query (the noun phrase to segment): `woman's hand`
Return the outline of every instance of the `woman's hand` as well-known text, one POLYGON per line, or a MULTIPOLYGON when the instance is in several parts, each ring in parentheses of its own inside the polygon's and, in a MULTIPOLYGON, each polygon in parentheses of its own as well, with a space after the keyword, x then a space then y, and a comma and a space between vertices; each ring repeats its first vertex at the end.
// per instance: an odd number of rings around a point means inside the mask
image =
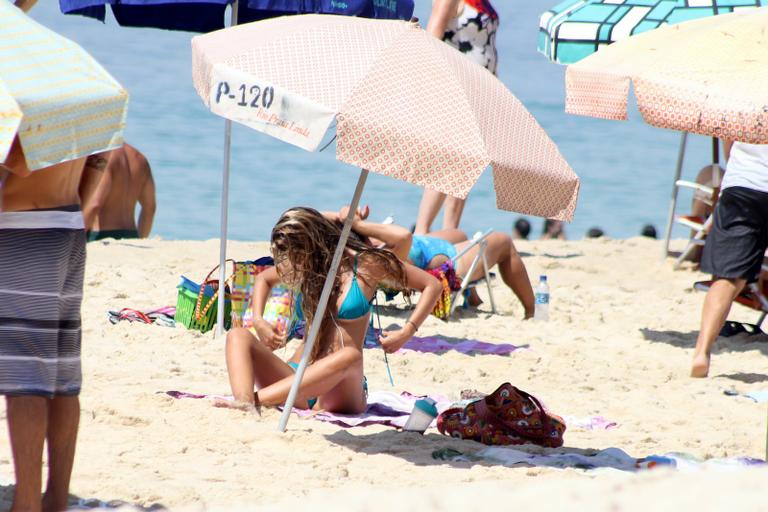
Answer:
POLYGON ((393 353, 400 349, 416 332, 412 324, 409 322, 402 328, 397 330, 383 331, 379 338, 380 341, 385 352, 389 353, 393 353))
POLYGON ((254 326, 258 337, 260 341, 272 350, 279 348, 285 344, 287 340, 288 331, 285 320, 279 318, 276 326, 274 326, 262 318, 255 321, 254 326))
MULTIPOLYGON (((364 205, 363 207, 359 207, 355 213, 353 219, 353 223, 363 220, 367 219, 370 213, 370 209, 368 205, 364 205)), ((339 210, 337 222, 344 223, 349 213, 349 205, 343 207, 339 210)))

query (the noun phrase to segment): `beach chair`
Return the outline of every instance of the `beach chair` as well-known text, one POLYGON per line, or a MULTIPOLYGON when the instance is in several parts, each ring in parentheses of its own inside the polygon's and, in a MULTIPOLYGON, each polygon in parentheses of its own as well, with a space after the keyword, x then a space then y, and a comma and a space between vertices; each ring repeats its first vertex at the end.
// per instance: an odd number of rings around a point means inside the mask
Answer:
MULTIPOLYGON (((682 263, 686 260, 697 247, 702 249, 705 244, 705 238, 711 227, 713 222, 713 213, 706 217, 689 215, 678 215, 674 217, 674 222, 692 230, 692 236, 690 236, 688 243, 684 249, 677 258, 674 264, 674 269, 678 269, 682 263)), ((675 184, 675 190, 682 188, 693 190, 696 197, 710 207, 712 212, 717 201, 720 190, 719 186, 713 187, 698 183, 685 180, 678 180, 675 184)), ((716 170, 713 169, 713 180, 717 180, 716 170)), ((668 242, 665 250, 668 250, 668 242)))
MULTIPOLYGON (((488 290, 489 300, 491 304, 492 313, 497 315, 491 284, 491 279, 493 275, 489 270, 485 251, 487 247, 487 237, 493 232, 493 228, 483 232, 478 232, 464 249, 448 261, 454 269, 457 262, 469 252, 473 248, 479 244, 480 250, 471 263, 468 274, 471 275, 475 270, 479 264, 483 265, 484 273, 484 277, 478 280, 469 282, 470 281, 463 280, 458 290, 453 291, 450 295, 450 306, 446 315, 432 313, 444 320, 449 320, 458 305, 458 300, 464 295, 465 291, 476 287, 485 283, 488 290)), ((388 300, 392 300, 400 292, 392 289, 381 288, 388 300)))
MULTIPOLYGON (((761 330, 761 327, 768 313, 768 264, 763 263, 760 276, 757 282, 747 285, 743 291, 733 301, 760 312, 760 316, 755 324, 756 329, 761 330)), ((694 283, 694 288, 699 291, 707 292, 714 281, 702 281, 694 283)))
POLYGON ((479 252, 473 260, 467 274, 471 276, 479 264, 483 264, 484 278, 474 281, 463 280, 460 289, 455 292, 452 298, 450 311, 448 318, 452 316, 458 304, 458 299, 463 296, 464 292, 469 289, 474 288, 484 283, 487 287, 492 313, 497 314, 491 283, 491 274, 489 271, 485 250, 487 249, 487 237, 493 232, 493 228, 483 232, 477 232, 470 243, 450 261, 455 268, 457 262, 472 249, 476 246, 480 246, 479 252))
POLYGON ((687 259, 696 248, 704 246, 704 240, 712 222, 711 215, 705 218, 689 215, 676 215, 676 209, 679 191, 683 189, 692 190, 699 200, 703 201, 713 209, 719 195, 719 187, 721 179, 719 140, 715 138, 712 139, 712 177, 710 181, 711 186, 681 179, 683 163, 688 134, 684 132, 682 136, 673 183, 672 192, 663 248, 663 257, 666 258, 669 254, 669 246, 673 227, 676 223, 694 231, 685 248, 675 261, 674 268, 678 269, 682 263, 687 259))

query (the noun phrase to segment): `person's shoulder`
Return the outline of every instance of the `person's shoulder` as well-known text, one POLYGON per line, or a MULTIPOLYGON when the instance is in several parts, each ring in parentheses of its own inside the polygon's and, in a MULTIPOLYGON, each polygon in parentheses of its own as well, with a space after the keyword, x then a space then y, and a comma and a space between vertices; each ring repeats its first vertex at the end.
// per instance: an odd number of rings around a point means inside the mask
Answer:
POLYGON ((134 172, 145 172, 151 174, 149 162, 146 156, 137 149, 126 142, 124 148, 125 153, 128 158, 131 167, 134 172))

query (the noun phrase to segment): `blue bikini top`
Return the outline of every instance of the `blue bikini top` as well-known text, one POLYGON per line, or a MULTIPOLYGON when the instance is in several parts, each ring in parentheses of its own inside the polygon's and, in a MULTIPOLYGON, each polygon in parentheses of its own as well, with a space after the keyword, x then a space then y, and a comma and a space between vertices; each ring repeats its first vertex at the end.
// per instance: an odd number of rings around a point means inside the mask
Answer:
POLYGON ((349 289, 338 311, 338 318, 346 320, 356 319, 367 315, 371 309, 371 304, 366 297, 359 285, 357 277, 357 255, 355 255, 353 270, 353 278, 349 289))

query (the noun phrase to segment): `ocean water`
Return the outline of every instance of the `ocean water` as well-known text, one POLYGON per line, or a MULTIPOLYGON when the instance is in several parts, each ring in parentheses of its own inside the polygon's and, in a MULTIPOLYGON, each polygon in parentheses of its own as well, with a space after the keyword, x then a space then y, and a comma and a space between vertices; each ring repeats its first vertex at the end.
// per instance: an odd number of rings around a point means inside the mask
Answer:
MULTIPOLYGON (((107 68, 131 95, 125 139, 143 152, 150 160, 157 185, 158 207, 153 232, 167 239, 206 239, 219 237, 221 180, 224 120, 210 113, 192 88, 190 33, 119 27, 110 17, 105 24, 83 17, 62 15, 55 0, 43 0, 29 14, 43 24, 79 43, 107 68)), ((680 134, 645 125, 633 105, 629 121, 606 121, 564 114, 564 67, 549 62, 536 51, 539 14, 557 2, 553 0, 495 1, 502 22, 498 33, 499 77, 535 116, 581 179, 582 186, 574 220, 565 227, 568 238, 581 238, 590 227, 598 226, 614 239, 638 235, 644 223, 655 225, 661 237, 667 213, 680 134)), ((307 205, 320 209, 335 209, 351 200, 359 170, 335 160, 333 146, 321 153, 309 153, 240 125, 233 125, 233 136, 229 212, 229 238, 237 240, 266 240, 279 213, 294 205, 307 205)), ((422 188, 371 173, 361 202, 371 205, 373 220, 393 215, 398 223, 408 226, 414 223, 422 188)), ((461 227, 471 233, 488 227, 508 231, 520 214, 496 210, 490 168, 476 184, 466 205, 461 227)), ((689 140, 683 176, 691 177, 710 160, 709 139, 692 135, 689 140)), ((430 0, 416 0, 416 14, 425 26, 431 4, 430 0)), ((533 226, 532 238, 537 238, 544 220, 528 217, 533 226)), ((682 195, 683 209, 689 204, 689 196, 682 195)))

